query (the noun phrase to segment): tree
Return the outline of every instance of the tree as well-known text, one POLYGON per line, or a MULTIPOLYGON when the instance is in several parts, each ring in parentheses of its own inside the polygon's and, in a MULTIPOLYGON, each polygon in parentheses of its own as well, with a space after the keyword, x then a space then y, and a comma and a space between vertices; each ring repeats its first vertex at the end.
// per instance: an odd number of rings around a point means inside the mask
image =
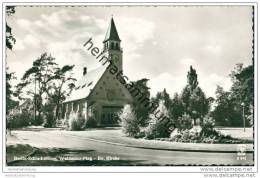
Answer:
POLYGON ((168 94, 165 88, 164 89, 162 92, 159 92, 157 93, 155 98, 153 98, 153 102, 159 104, 160 99, 161 100, 164 100, 165 104, 165 107, 166 105, 167 109, 170 109, 171 103, 170 95, 168 94))
MULTIPOLYGON (((14 79, 15 79, 14 73, 12 72, 8 72, 8 68, 6 68, 6 112, 8 115, 9 110, 13 108, 16 104, 17 106, 17 102, 16 102, 12 99, 13 91, 10 89, 12 88, 11 84, 11 80, 14 79)), ((11 27, 6 23, 6 45, 7 49, 12 50, 13 45, 15 42, 16 41, 14 37, 13 36, 11 27)), ((7 16, 10 16, 15 13, 15 7, 13 6, 6 6, 6 12, 7 16)))
POLYGON ((53 79, 54 81, 54 75, 55 67, 58 65, 54 62, 55 60, 56 59, 46 53, 43 53, 39 58, 34 61, 32 67, 27 70, 24 74, 21 80, 21 81, 22 82, 17 85, 17 94, 18 92, 20 98, 25 98, 21 96, 23 94, 22 90, 26 90, 26 95, 28 95, 32 96, 34 100, 35 116, 37 115, 36 120, 37 118, 36 123, 39 124, 41 123, 41 115, 43 103, 43 100, 47 98, 50 94, 51 88, 51 83, 53 79))
POLYGON ((195 124, 197 119, 199 118, 202 122, 203 117, 208 113, 209 109, 209 101, 206 96, 204 92, 202 90, 198 85, 199 83, 197 77, 198 77, 195 69, 192 68, 192 66, 190 66, 190 70, 188 71, 187 78, 187 84, 183 90, 181 95, 181 99, 184 109, 184 113, 186 113, 192 117, 194 121, 195 124))
MULTIPOLYGON (((16 42, 16 40, 13 35, 12 33, 12 29, 6 22, 6 47, 11 50, 12 50, 13 46, 16 42)), ((7 16, 10 16, 15 13, 15 6, 6 6, 6 12, 7 16)))
POLYGON ((187 77, 188 87, 189 85, 192 92, 198 85, 197 75, 196 70, 191 67, 193 66, 190 66, 190 71, 188 71, 187 77))
MULTIPOLYGON (((231 96, 235 102, 237 110, 242 110, 242 108, 241 104, 244 103, 244 110, 245 118, 250 118, 252 115, 253 110, 250 108, 253 108, 254 104, 254 69, 253 65, 250 65, 246 67, 243 67, 243 64, 237 64, 234 70, 231 72, 230 76, 232 80, 233 84, 230 91, 231 92, 231 96)), ((249 124, 250 120, 246 120, 247 124, 249 124)))
MULTIPOLYGON (((133 102, 133 109, 136 114, 138 121, 137 121, 140 126, 146 126, 149 119, 149 108, 147 107, 142 103, 140 101, 138 98, 139 97, 133 97, 134 101, 133 102)), ((147 84, 149 80, 144 78, 137 81, 133 82, 133 86, 138 89, 139 89, 140 93, 144 94, 142 95, 149 99, 150 97, 150 89, 147 85, 147 84)))
MULTIPOLYGON (((14 73, 10 72, 8 72, 8 68, 6 68, 6 112, 7 118, 6 116, 7 121, 9 118, 9 111, 19 104, 18 102, 12 99, 14 92, 12 91, 11 80, 14 79, 15 79, 14 73)), ((6 22, 6 48, 10 50, 12 50, 14 43, 15 45, 16 40, 13 35, 12 33, 12 29, 6 22)), ((15 13, 15 7, 13 6, 6 6, 6 13, 9 17, 13 14, 15 13)), ((9 127, 8 124, 7 124, 7 128, 9 127)), ((6 123, 10 123, 8 121, 6 123)))
POLYGON ((213 118, 215 121, 216 125, 223 126, 241 126, 242 124, 242 117, 241 112, 236 110, 236 104, 235 100, 231 97, 231 92, 226 92, 222 87, 218 86, 217 85, 216 94, 216 104, 217 104, 215 108, 211 114, 213 118))
POLYGON ((254 72, 253 65, 250 65, 244 68, 242 64, 237 64, 234 70, 232 70, 230 76, 233 83, 231 87, 230 91, 226 92, 222 88, 218 86, 216 92, 217 99, 216 100, 217 105, 212 113, 213 118, 216 122, 216 125, 231 126, 243 126, 243 116, 246 120, 246 125, 252 125, 253 116, 253 112, 254 92, 254 72), (242 112, 244 108, 244 117, 242 112), (244 103, 244 106, 241 104, 244 103))
POLYGON ((170 117, 173 122, 173 123, 177 123, 178 122, 178 118, 182 116, 184 113, 185 109, 183 105, 182 101, 179 95, 177 94, 179 93, 175 93, 174 96, 174 97, 171 102, 171 106, 169 111, 170 113, 170 117))
POLYGON ((189 112, 193 119, 200 118, 201 123, 203 121, 203 117, 208 113, 209 109, 209 104, 204 92, 202 90, 200 87, 196 87, 191 94, 190 101, 190 108, 189 106, 190 111, 189 112))
POLYGON ((18 101, 13 100, 12 97, 14 94, 13 89, 12 91, 11 80, 17 78, 13 75, 15 74, 11 72, 8 72, 8 68, 7 67, 6 74, 6 113, 8 116, 9 111, 14 108, 14 107, 18 105, 18 101))
POLYGON ((72 75, 71 71, 73 70, 74 66, 75 65, 65 65, 61 68, 57 67, 58 68, 55 68, 54 76, 52 78, 54 81, 51 88, 52 93, 49 92, 50 102, 51 103, 53 103, 55 107, 55 120, 57 120, 60 116, 60 111, 62 102, 65 100, 66 96, 70 95, 70 94, 72 90, 75 86, 74 81, 75 83, 76 79, 72 77, 72 75))

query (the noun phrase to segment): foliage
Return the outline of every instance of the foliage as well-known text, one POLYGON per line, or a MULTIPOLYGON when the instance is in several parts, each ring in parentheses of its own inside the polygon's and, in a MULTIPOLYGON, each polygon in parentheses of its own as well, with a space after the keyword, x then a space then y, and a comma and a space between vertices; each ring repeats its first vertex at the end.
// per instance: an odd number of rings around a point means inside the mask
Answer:
POLYGON ((193 125, 192 123, 192 119, 189 114, 184 113, 181 117, 178 118, 177 124, 176 124, 178 129, 180 130, 184 130, 191 129, 193 125))
MULTIPOLYGON (((169 137, 169 134, 171 133, 168 132, 169 128, 167 127, 167 123, 159 117, 157 117, 157 114, 151 114, 150 116, 150 120, 148 125, 145 130, 145 137, 148 139, 161 138, 165 137, 169 137)), ((160 100, 159 102, 158 111, 159 111, 161 116, 165 116, 168 117, 169 115, 168 109, 166 108, 164 100, 160 100)))
POLYGON ((165 88, 162 92, 159 92, 157 93, 155 98, 152 98, 152 101, 157 104, 159 104, 160 99, 161 100, 164 100, 166 108, 169 109, 170 109, 171 105, 171 101, 170 96, 167 92, 165 88))
POLYGON ((72 112, 69 117, 69 127, 68 129, 72 131, 84 130, 82 129, 84 129, 86 124, 85 125, 85 121, 84 116, 83 118, 80 114, 73 112, 72 112))
POLYGON ((213 110, 211 114, 216 123, 216 125, 221 126, 242 126, 243 122, 242 114, 241 110, 241 106, 237 105, 237 104, 233 97, 232 99, 231 92, 226 92, 222 87, 218 86, 217 85, 216 96, 216 104, 217 104, 214 110, 213 110))
POLYGON ((133 109, 130 105, 125 105, 123 109, 119 114, 119 117, 121 121, 122 131, 126 134, 131 137, 137 137, 140 131, 140 126, 139 128, 138 120, 135 113, 133 109))
POLYGON ((19 128, 31 125, 34 122, 33 115, 32 113, 25 111, 21 112, 20 114, 20 112, 12 113, 8 114, 7 117, 7 128, 19 128))
POLYGON ((185 114, 186 113, 190 115, 194 121, 195 124, 196 119, 199 118, 202 122, 202 118, 209 112, 210 104, 208 99, 205 94, 202 90, 198 85, 198 81, 197 77, 196 70, 191 67, 193 66, 191 66, 187 76, 187 80, 188 78, 187 84, 183 90, 181 94, 181 101, 184 109, 183 109, 185 114))
POLYGON ((219 131, 218 133, 214 128, 214 121, 211 117, 207 116, 205 118, 204 116, 203 122, 201 126, 202 129, 201 130, 200 135, 203 137, 217 136, 219 135, 219 131))
POLYGON ((177 94, 179 93, 175 93, 174 97, 171 102, 171 105, 169 110, 169 114, 171 119, 173 123, 177 123, 178 122, 178 118, 179 118, 180 116, 181 118, 184 113, 185 108, 184 107, 181 99, 179 95, 177 94))
POLYGON ((42 114, 43 120, 43 126, 46 127, 51 128, 56 126, 56 120, 54 116, 54 108, 55 108, 53 103, 48 102, 48 103, 45 104, 43 108, 43 116, 42 114))
POLYGON ((190 70, 188 71, 187 78, 188 86, 190 86, 190 90, 192 91, 197 88, 197 87, 199 83, 197 78, 198 78, 197 74, 195 69, 192 68, 192 66, 190 66, 190 70))
POLYGON ((214 124, 215 126, 214 120, 208 115, 206 115, 203 119, 203 123, 199 126, 193 126, 193 128, 189 129, 184 129, 182 130, 176 129, 171 133, 170 138, 169 140, 175 142, 184 142, 203 143, 232 143, 236 144, 241 143, 252 143, 252 141, 233 138, 229 135, 224 135, 218 131, 214 129, 214 124))
MULTIPOLYGON (((234 101, 235 105, 235 109, 242 111, 243 108, 244 110, 245 119, 246 118, 251 115, 253 111, 250 108, 254 106, 254 66, 252 65, 245 67, 244 68, 242 64, 237 64, 235 70, 231 72, 230 76, 233 82, 233 84, 230 91, 231 91, 231 97, 234 101), (244 103, 244 107, 241 106, 242 103, 244 103)), ((249 120, 246 120, 246 124, 249 125, 249 120)), ((240 114, 244 114, 241 111, 240 114)))
POLYGON ((86 121, 86 127, 89 128, 95 128, 97 125, 97 123, 94 117, 89 117, 86 121))
POLYGON ((19 102, 12 99, 12 97, 14 94, 13 89, 12 91, 11 81, 12 79, 16 79, 16 76, 15 78, 14 73, 8 72, 8 68, 7 67, 6 74, 6 114, 8 114, 10 110, 16 107, 17 105, 18 107, 19 102))
MULTIPOLYGON (((137 120, 138 125, 142 126, 146 126, 149 118, 149 111, 147 106, 146 108, 143 102, 142 104, 138 98, 140 97, 133 97, 134 101, 133 100, 132 108, 135 114, 136 114, 137 120)), ((134 82, 132 82, 134 87, 139 89, 142 94, 148 98, 150 98, 150 93, 149 89, 150 89, 147 85, 148 81, 149 80, 144 78, 134 82)))
MULTIPOLYGON (((6 45, 7 49, 12 50, 13 46, 16 42, 16 40, 13 35, 12 33, 12 29, 6 22, 6 45)), ((10 16, 15 13, 15 6, 6 6, 6 12, 7 16, 10 16)))
POLYGON ((61 104, 65 99, 71 92, 74 87, 75 87, 74 83, 76 80, 76 79, 72 77, 72 75, 71 71, 73 70, 74 66, 74 65, 65 65, 61 68, 57 67, 55 69, 54 76, 52 76, 53 82, 52 80, 51 86, 51 90, 49 93, 49 98, 51 101, 55 106, 55 112, 54 116, 55 120, 59 119, 60 117, 61 104))
POLYGON ((59 119, 61 111, 61 105, 62 101, 64 101, 66 96, 70 94, 72 89, 75 87, 74 83, 76 79, 72 77, 72 71, 75 65, 65 65, 61 68, 55 63, 55 58, 50 55, 43 53, 39 58, 34 61, 32 67, 27 70, 24 74, 20 82, 17 86, 17 95, 21 100, 24 95, 31 96, 34 100, 35 114, 37 114, 36 119, 41 118, 45 119, 45 125, 49 127, 53 127, 57 119, 59 119), (52 104, 52 108, 48 108, 51 106, 46 106, 43 104, 47 101, 52 104), (40 114, 44 113, 43 118, 40 114), (52 112, 49 115, 48 112, 52 112), (56 110, 53 112, 54 108, 56 110))
POLYGON ((37 118, 41 118, 41 114, 43 110, 43 98, 44 98, 49 95, 49 93, 52 87, 51 86, 51 81, 55 78, 53 78, 55 67, 58 65, 53 61, 56 59, 46 53, 43 53, 39 58, 34 61, 32 67, 27 70, 24 74, 21 80, 21 81, 22 82, 17 85, 17 91, 19 98, 22 98, 23 90, 27 90, 25 92, 26 96, 31 96, 34 98, 35 108, 35 115, 37 112, 37 118))

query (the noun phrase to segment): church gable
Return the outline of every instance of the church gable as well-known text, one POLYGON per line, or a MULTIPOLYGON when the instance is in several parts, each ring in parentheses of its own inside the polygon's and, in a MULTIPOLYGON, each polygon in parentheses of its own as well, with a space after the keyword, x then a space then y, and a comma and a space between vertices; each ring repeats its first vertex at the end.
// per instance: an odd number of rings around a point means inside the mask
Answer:
POLYGON ((132 100, 132 98, 129 92, 128 91, 120 82, 116 77, 116 75, 111 74, 109 71, 109 69, 107 69, 99 80, 96 85, 91 92, 88 98, 90 100, 106 100, 108 101, 119 100, 131 102, 132 100))

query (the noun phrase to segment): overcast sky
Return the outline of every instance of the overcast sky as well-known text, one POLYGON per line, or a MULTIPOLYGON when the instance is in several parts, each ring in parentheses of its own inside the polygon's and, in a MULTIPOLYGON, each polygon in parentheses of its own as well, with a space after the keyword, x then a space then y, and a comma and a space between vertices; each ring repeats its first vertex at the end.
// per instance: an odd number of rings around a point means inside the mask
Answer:
POLYGON ((201 7, 170 7, 166 6, 162 7, 118 7, 113 6, 101 7, 95 6, 93 7, 16 7, 16 12, 8 21, 13 29, 13 33, 17 41, 12 51, 7 53, 7 66, 9 66, 10 70, 16 72, 16 77, 21 78, 26 69, 32 65, 32 61, 36 59, 44 52, 51 53, 57 60, 60 65, 71 64, 75 64, 75 77, 81 77, 83 66, 87 66, 89 71, 97 67, 101 64, 83 48, 83 44, 92 36, 94 45, 101 48, 104 37, 112 14, 120 37, 122 41, 124 73, 132 80, 140 79, 144 77, 150 79, 149 85, 153 94, 166 88, 172 97, 175 92, 181 92, 187 81, 186 77, 190 64, 197 70, 198 76, 199 84, 205 92, 207 96, 214 96, 216 85, 220 85, 227 89, 232 85, 228 75, 235 66, 236 63, 243 63, 249 65, 252 59, 252 9, 248 6, 231 6, 227 7, 223 6, 201 7))

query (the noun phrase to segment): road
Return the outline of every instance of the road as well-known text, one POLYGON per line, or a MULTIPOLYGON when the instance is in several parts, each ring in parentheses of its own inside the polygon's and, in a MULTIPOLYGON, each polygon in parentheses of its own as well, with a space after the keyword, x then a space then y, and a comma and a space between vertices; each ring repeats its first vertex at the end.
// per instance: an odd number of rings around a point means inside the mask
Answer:
POLYGON ((17 142, 24 144, 29 144, 32 146, 39 148, 52 148, 67 149, 72 150, 63 155, 74 154, 76 150, 82 151, 76 155, 84 156, 104 158, 108 158, 119 159, 126 165, 214 165, 244 165, 253 164, 253 154, 247 153, 246 160, 237 161, 237 153, 216 153, 194 152, 173 151, 169 151, 146 149, 126 147, 118 145, 113 145, 105 143, 93 141, 83 137, 72 135, 68 133, 55 130, 53 131, 49 130, 47 131, 43 130, 39 131, 30 131, 16 130, 11 133, 16 135, 19 141, 17 142), (82 152, 83 149, 86 152, 82 152))

